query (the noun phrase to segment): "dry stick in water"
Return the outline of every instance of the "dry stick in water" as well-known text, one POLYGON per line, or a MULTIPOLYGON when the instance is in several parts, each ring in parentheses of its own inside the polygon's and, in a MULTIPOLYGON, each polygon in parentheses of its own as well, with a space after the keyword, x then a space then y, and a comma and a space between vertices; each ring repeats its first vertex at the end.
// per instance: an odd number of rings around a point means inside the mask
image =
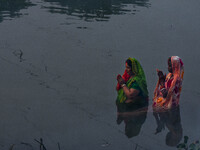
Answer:
POLYGON ((13 148, 15 144, 11 145, 12 146, 8 149, 10 150, 13 150, 13 148))
POLYGON ((135 150, 137 150, 138 144, 136 144, 135 150))
POLYGON ((43 139, 41 138, 40 137, 40 141, 39 141, 35 139, 34 140, 40 144, 40 150, 47 150, 43 143, 43 139))
POLYGON ((60 145, 58 141, 58 149, 60 150, 60 145))

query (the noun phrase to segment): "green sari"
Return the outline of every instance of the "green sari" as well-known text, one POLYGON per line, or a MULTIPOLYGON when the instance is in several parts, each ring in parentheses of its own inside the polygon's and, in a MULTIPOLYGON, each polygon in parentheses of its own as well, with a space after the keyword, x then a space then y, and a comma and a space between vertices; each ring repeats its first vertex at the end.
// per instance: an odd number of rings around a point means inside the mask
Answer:
MULTIPOLYGON (((143 69, 138 61, 134 58, 129 58, 127 59, 131 60, 132 64, 132 71, 134 74, 134 76, 129 79, 126 84, 126 85, 129 89, 132 88, 139 90, 140 92, 138 96, 142 96, 142 97, 146 98, 148 97, 148 93, 146 79, 143 69)), ((125 103, 125 102, 127 98, 123 90, 123 88, 121 88, 118 92, 118 94, 116 102, 117 104, 121 103, 125 103)))

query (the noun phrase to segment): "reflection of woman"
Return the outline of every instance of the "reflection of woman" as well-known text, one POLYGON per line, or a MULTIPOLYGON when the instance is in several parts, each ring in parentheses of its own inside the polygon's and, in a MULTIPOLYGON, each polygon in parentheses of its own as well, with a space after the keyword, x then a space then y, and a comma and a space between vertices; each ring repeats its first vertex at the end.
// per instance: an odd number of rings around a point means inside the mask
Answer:
POLYGON ((168 109, 169 108, 175 107, 179 105, 180 92, 181 92, 183 77, 184 73, 184 69, 182 60, 177 56, 173 56, 168 59, 168 69, 169 73, 168 74, 166 77, 163 75, 162 71, 157 70, 158 72, 159 79, 156 86, 154 93, 153 103, 153 107, 156 108, 163 107, 168 109), (164 85, 163 83, 164 81, 164 85))
POLYGON ((125 135, 129 138, 131 138, 135 136, 139 135, 141 128, 146 119, 148 107, 146 107, 145 103, 143 106, 131 107, 126 107, 125 108, 126 104, 118 104, 118 111, 117 120, 117 124, 119 124, 124 121, 125 125, 125 135))
POLYGON ((128 58, 126 61, 126 68, 123 76, 120 75, 119 74, 117 78, 118 82, 117 88, 118 94, 116 102, 117 104, 130 103, 146 103, 148 95, 146 80, 144 72, 139 62, 134 58, 128 58))
POLYGON ((166 144, 169 146, 176 146, 180 141, 182 137, 182 129, 181 122, 180 111, 179 106, 173 109, 169 109, 162 112, 160 111, 155 111, 154 109, 154 113, 153 113, 156 120, 157 126, 156 131, 155 135, 156 134, 162 131, 165 127, 166 126, 169 130, 169 131, 166 136, 166 144))

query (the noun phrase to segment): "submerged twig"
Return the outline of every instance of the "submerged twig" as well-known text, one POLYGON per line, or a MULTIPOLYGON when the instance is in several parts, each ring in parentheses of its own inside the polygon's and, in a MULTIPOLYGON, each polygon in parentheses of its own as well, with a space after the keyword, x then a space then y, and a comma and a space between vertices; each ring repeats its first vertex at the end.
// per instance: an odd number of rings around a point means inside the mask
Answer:
POLYGON ((13 150, 13 148, 15 144, 13 144, 9 149, 9 150, 13 150))
POLYGON ((61 150, 60 147, 59 141, 58 143, 58 149, 61 150))
POLYGON ((138 144, 136 144, 135 150, 137 150, 137 148, 138 144))
POLYGON ((43 143, 43 139, 41 138, 40 137, 40 141, 39 141, 35 139, 34 140, 40 144, 40 150, 47 150, 43 143))

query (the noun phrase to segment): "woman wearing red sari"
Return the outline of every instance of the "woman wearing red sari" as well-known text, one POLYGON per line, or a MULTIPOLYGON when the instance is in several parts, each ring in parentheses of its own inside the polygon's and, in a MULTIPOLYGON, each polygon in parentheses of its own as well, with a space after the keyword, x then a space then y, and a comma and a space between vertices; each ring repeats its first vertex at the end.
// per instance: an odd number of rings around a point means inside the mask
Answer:
POLYGON ((162 71, 157 70, 159 78, 154 92, 153 105, 154 108, 164 108, 169 109, 175 107, 179 105, 180 93, 181 93, 183 77, 184 73, 184 68, 182 60, 177 56, 173 56, 168 59, 168 68, 169 74, 168 72, 167 76, 163 75, 162 71))

